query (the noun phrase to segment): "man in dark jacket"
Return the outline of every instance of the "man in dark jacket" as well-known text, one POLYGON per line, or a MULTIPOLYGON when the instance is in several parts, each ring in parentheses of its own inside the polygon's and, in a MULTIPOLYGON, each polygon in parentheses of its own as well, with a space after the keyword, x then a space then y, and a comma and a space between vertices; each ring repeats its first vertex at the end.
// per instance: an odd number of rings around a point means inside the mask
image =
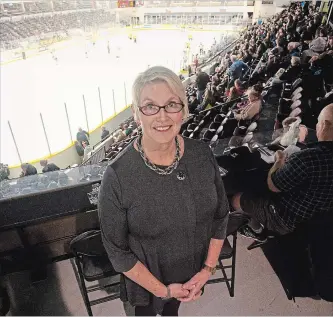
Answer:
POLYGON ((103 140, 107 137, 108 137, 110 133, 109 130, 107 130, 104 126, 100 129, 102 129, 101 140, 103 140))
POLYGON ((23 163, 21 166, 22 170, 22 172, 20 176, 22 177, 32 175, 36 175, 37 173, 37 169, 31 164, 27 163, 23 163))
POLYGON ((196 79, 196 85, 198 89, 197 93, 197 97, 200 104, 203 100, 203 96, 206 89, 207 83, 210 82, 210 78, 208 74, 206 73, 201 71, 201 69, 198 69, 196 79))
POLYGON ((293 81, 299 77, 302 71, 302 67, 300 64, 300 58, 296 56, 292 56, 291 60, 291 64, 286 70, 280 77, 279 79, 282 81, 293 81))
POLYGON ((44 173, 48 172, 57 171, 61 169, 56 165, 53 163, 48 163, 48 161, 46 160, 42 160, 41 159, 40 164, 43 168, 42 171, 44 173))
POLYGON ((89 145, 89 134, 88 132, 84 130, 80 127, 77 133, 76 138, 78 142, 82 145, 84 141, 87 145, 89 145))
POLYGON ((238 58, 234 55, 231 56, 232 65, 229 67, 228 74, 230 77, 230 85, 233 86, 235 80, 238 79, 242 79, 242 77, 244 74, 248 69, 249 68, 247 64, 246 65, 243 61, 236 59, 238 58))

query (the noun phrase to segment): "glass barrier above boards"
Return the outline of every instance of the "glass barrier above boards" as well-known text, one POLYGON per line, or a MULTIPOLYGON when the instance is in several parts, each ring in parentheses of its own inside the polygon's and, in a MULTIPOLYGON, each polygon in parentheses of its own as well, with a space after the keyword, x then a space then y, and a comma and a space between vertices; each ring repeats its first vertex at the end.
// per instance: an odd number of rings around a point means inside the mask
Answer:
POLYGON ((36 194, 48 191, 60 190, 63 188, 77 186, 84 184, 101 181, 108 164, 108 161, 96 164, 83 166, 79 166, 62 170, 33 175, 26 176, 14 179, 4 180, 0 182, 0 201, 28 195, 36 195, 36 194))

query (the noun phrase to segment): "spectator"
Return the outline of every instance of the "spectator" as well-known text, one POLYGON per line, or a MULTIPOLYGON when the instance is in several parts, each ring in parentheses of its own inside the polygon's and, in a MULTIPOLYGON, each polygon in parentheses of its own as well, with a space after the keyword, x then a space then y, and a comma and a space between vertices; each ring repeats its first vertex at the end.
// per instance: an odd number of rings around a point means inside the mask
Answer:
POLYGON ((157 312, 164 316, 177 316, 181 301, 191 301, 200 297, 204 286, 214 270, 225 238, 229 212, 228 204, 218 166, 208 145, 194 140, 182 138, 179 133, 183 119, 187 117, 187 103, 184 88, 177 75, 163 67, 153 67, 138 76, 133 85, 133 104, 135 116, 142 127, 142 135, 109 165, 104 174, 99 195, 99 213, 102 239, 110 260, 115 270, 123 273, 124 277, 128 300, 135 308, 135 316, 156 316, 157 312), (189 177, 186 184, 178 185, 189 177), (180 159, 180 169, 176 168, 180 159), (184 172, 181 163, 185 167, 184 172))
POLYGON ((248 95, 248 100, 246 104, 239 109, 234 112, 234 116, 238 121, 243 120, 247 121, 251 120, 256 116, 258 115, 261 109, 262 103, 261 93, 262 91, 262 86, 258 85, 256 85, 249 90, 248 95))
POLYGON ((9 179, 10 171, 7 164, 0 163, 0 182, 4 180, 8 180, 9 179))
POLYGON ((302 55, 302 63, 306 63, 310 57, 311 58, 312 56, 316 56, 323 52, 324 52, 325 49, 327 45, 327 33, 325 29, 321 29, 319 33, 319 37, 313 40, 309 45, 309 50, 304 51, 302 55))
POLYGON ((286 161, 286 153, 277 150, 275 163, 269 172, 267 180, 269 191, 266 195, 260 194, 248 193, 238 194, 233 197, 232 204, 236 210, 242 210, 251 216, 251 221, 248 227, 245 227, 242 234, 259 240, 265 239, 261 236, 263 227, 282 235, 290 232, 296 229, 298 225, 312 218, 315 213, 322 213, 331 211, 333 207, 333 130, 333 103, 323 109, 318 118, 318 123, 316 127, 318 142, 311 145, 308 149, 300 151, 294 154, 286 161))
POLYGON ((327 45, 325 51, 328 52, 333 51, 333 34, 331 34, 328 36, 328 40, 327 45))
POLYGON ((292 56, 291 61, 291 65, 286 70, 280 77, 280 81, 290 81, 294 80, 299 77, 302 70, 302 67, 300 63, 301 62, 299 57, 295 56, 292 56))
POLYGON ((85 142, 88 146, 89 144, 89 134, 88 132, 84 130, 80 127, 78 130, 76 137, 77 141, 83 146, 83 142, 85 142))
POLYGON ((213 107, 215 102, 212 90, 208 87, 207 87, 205 91, 202 103, 197 107, 196 112, 199 112, 203 110, 207 110, 213 107))
POLYGON ((110 135, 109 129, 108 131, 105 126, 102 126, 101 130, 102 129, 101 139, 102 141, 110 135))
POLYGON ((211 82, 210 81, 210 78, 208 74, 204 72, 199 68, 197 70, 196 81, 196 85, 198 90, 197 93, 197 97, 200 104, 203 100, 203 96, 206 89, 207 83, 211 82))
POLYGON ((29 175, 33 175, 37 174, 37 169, 31 164, 27 163, 23 163, 21 166, 22 171, 20 177, 29 176, 29 175))
POLYGON ((77 154, 81 157, 85 156, 84 155, 84 149, 81 143, 77 141, 75 141, 75 148, 77 152, 77 154))
POLYGON ((84 150, 83 160, 85 161, 86 160, 92 155, 93 149, 88 143, 84 142, 83 142, 82 146, 84 150))
POLYGON ((242 82, 238 79, 236 79, 234 83, 234 86, 232 87, 227 95, 228 97, 227 102, 231 102, 229 101, 236 99, 244 94, 244 88, 242 82))
POLYGON ((228 74, 230 77, 230 86, 232 86, 233 85, 235 80, 238 79, 242 79, 243 74, 248 70, 248 66, 242 61, 237 59, 237 56, 233 55, 232 54, 231 59, 232 65, 229 67, 228 74))
POLYGON ((46 160, 42 160, 41 159, 40 164, 43 168, 42 171, 44 173, 48 172, 57 171, 61 169, 56 165, 53 163, 48 163, 48 161, 46 160))

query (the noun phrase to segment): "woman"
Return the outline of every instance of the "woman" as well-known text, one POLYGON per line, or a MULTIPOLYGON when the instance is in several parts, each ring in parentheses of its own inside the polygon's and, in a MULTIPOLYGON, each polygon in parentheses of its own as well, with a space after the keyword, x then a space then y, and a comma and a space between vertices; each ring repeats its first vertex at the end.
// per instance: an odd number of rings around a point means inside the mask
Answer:
POLYGON ((196 112, 201 112, 199 111, 207 110, 213 107, 215 103, 215 100, 211 85, 209 84, 208 83, 206 90, 205 89, 203 100, 199 106, 197 107, 196 112))
POLYGON ((99 206, 101 231, 104 244, 115 270, 124 274, 127 299, 133 305, 137 316, 162 314, 177 316, 181 300, 187 302, 199 298, 203 287, 215 269, 225 236, 228 217, 228 204, 218 166, 209 147, 202 142, 190 139, 183 139, 179 134, 182 122, 188 112, 184 88, 177 75, 167 68, 161 67, 153 67, 138 75, 133 85, 133 111, 135 119, 142 127, 142 134, 122 153, 109 165, 104 175, 100 191, 99 206))
POLYGON ((234 116, 238 121, 242 120, 249 121, 259 114, 262 104, 261 91, 262 93, 262 86, 261 86, 257 84, 250 89, 248 93, 248 101, 246 105, 241 107, 241 108, 234 112, 234 116))

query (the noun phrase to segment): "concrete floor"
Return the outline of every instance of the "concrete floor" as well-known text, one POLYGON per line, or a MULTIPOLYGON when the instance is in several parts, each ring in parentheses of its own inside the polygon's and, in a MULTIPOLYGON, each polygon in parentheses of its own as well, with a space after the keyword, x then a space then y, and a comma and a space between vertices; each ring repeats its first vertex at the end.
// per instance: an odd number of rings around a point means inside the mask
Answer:
MULTIPOLYGON (((289 301, 277 277, 260 248, 250 251, 245 248, 252 242, 250 240, 240 237, 238 241, 236 276, 235 297, 231 298, 224 283, 214 284, 206 286, 204 295, 198 301, 181 305, 180 315, 284 315, 333 316, 333 303, 307 298, 296 298, 296 302, 289 301)), ((77 282, 70 261, 63 261, 50 266, 47 280, 30 285, 27 273, 17 273, 10 276, 8 286, 12 303, 12 308, 9 315, 68 315, 72 316, 87 315, 77 282)), ((133 315, 133 309, 126 304, 126 312, 123 304, 119 299, 92 307, 94 315, 99 316, 133 315)))

